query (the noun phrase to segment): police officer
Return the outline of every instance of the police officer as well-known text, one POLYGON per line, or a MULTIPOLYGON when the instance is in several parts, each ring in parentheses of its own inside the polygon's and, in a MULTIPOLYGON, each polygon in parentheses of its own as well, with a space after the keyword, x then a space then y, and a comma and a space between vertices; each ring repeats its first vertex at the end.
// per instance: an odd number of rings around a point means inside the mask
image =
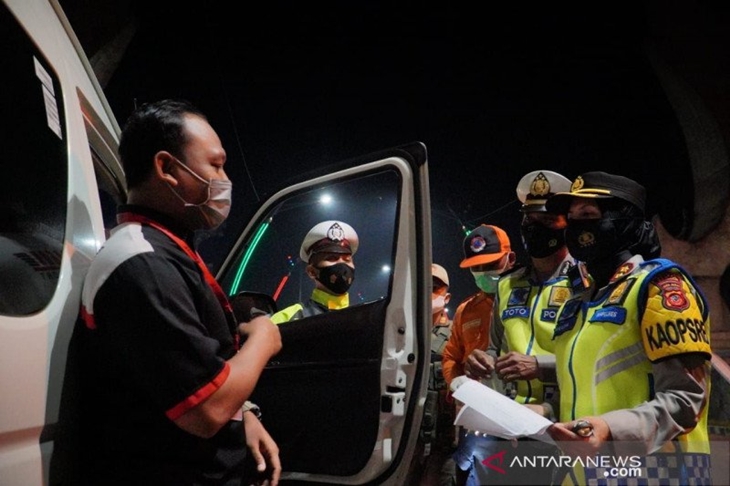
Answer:
MULTIPOLYGON (((645 188, 633 180, 604 172, 587 172, 576 178, 568 192, 559 193, 548 200, 547 210, 567 214, 566 243, 572 255, 585 263, 593 281, 585 290, 564 303, 559 312, 554 333, 557 376, 560 389, 560 421, 547 429, 566 454, 588 456, 602 453, 608 440, 613 447, 609 457, 641 457, 643 478, 662 478, 682 484, 711 484, 707 422, 711 350, 709 340, 710 319, 707 302, 690 275, 675 262, 659 258, 660 246, 652 223, 645 219, 645 188)), ((578 484, 588 484, 596 478, 603 480, 612 472, 595 467, 578 468, 565 479, 578 484)))
POLYGON ((353 227, 343 221, 328 220, 317 224, 307 233, 300 248, 300 258, 307 263, 305 271, 314 283, 315 287, 308 301, 291 305, 272 315, 271 320, 277 324, 349 307, 349 289, 355 278, 355 265, 353 259, 359 245, 359 238, 353 227))
MULTIPOLYGON (((546 200, 556 193, 569 190, 570 180, 558 173, 547 170, 536 170, 523 176, 516 187, 522 217, 520 229, 523 245, 530 258, 529 265, 517 267, 500 278, 492 316, 488 351, 477 349, 472 352, 466 364, 467 376, 478 379, 491 378, 493 373, 514 388, 511 393, 516 401, 549 418, 555 418, 552 401, 556 399, 555 356, 538 343, 550 343, 558 309, 571 295, 570 280, 567 273, 575 264, 568 251, 563 234, 566 224, 566 216, 546 211, 546 200)), ((488 471, 489 477, 481 478, 483 483, 494 484, 503 478, 511 484, 549 484, 552 479, 552 466, 523 468, 511 471, 508 477, 499 477, 492 471, 488 471)), ((542 442, 527 439, 519 441, 516 452, 527 455, 557 455, 557 449, 542 442)))
POLYGON ((516 268, 500 279, 490 329, 491 337, 488 351, 477 349, 470 356, 466 364, 467 375, 476 378, 490 378, 493 369, 504 382, 514 382, 516 386, 515 400, 524 404, 545 404, 544 414, 551 417, 552 411, 549 401, 555 393, 554 356, 551 352, 553 328, 558 309, 571 295, 568 273, 575 263, 565 244, 564 231, 566 224, 565 215, 548 212, 544 204, 551 195, 570 189, 570 180, 558 173, 547 170, 537 170, 524 175, 517 185, 516 192, 521 204, 522 219, 520 228, 523 245, 530 258, 530 264, 516 268))

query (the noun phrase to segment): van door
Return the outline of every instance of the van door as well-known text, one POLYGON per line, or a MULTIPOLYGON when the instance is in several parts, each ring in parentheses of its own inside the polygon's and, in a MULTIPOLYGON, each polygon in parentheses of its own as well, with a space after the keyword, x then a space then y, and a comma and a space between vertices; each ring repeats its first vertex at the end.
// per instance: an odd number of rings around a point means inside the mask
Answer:
POLYGON ((359 235, 359 249, 354 257, 355 275, 348 308, 280 324, 284 349, 269 362, 258 383, 251 400, 261 407, 263 423, 279 446, 285 481, 349 484, 403 484, 415 445, 426 391, 430 331, 431 233, 426 147, 417 143, 380 152, 342 165, 328 173, 281 190, 261 206, 222 265, 217 279, 232 298, 244 291, 273 296, 277 309, 308 299, 313 287, 298 256, 302 240, 311 227, 324 220, 340 220, 352 225, 359 235))

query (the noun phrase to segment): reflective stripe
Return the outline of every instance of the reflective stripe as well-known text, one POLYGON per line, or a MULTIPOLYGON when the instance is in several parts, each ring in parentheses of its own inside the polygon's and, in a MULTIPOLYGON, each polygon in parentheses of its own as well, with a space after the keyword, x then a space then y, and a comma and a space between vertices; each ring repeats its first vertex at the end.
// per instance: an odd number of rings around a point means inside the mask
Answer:
MULTIPOLYGON (((594 385, 598 385, 603 381, 642 362, 646 361, 646 356, 643 351, 643 347, 640 342, 630 346, 599 360, 599 365, 603 365, 604 362, 610 361, 614 361, 615 364, 606 363, 610 368, 597 373, 594 380, 594 385), (612 360, 609 358, 616 358, 612 360)), ((598 369, 602 368, 603 366, 597 366, 598 369)))
POLYGON ((633 367, 646 361, 646 356, 642 350, 637 350, 632 356, 625 360, 620 362, 608 369, 597 373, 594 383, 596 385, 610 378, 614 375, 633 367))

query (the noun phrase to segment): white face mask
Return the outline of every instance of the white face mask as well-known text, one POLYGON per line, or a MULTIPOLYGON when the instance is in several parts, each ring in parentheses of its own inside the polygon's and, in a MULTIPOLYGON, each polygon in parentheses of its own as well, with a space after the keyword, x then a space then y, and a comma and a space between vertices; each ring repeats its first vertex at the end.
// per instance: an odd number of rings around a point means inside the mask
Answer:
POLYGON ((437 297, 432 299, 432 314, 435 315, 441 312, 445 309, 445 296, 441 295, 437 297))
POLYGON ((191 169, 177 159, 175 159, 178 164, 200 181, 208 186, 208 196, 206 200, 199 204, 193 204, 186 201, 176 192, 172 186, 168 185, 176 196, 183 202, 186 207, 197 207, 201 213, 204 223, 205 229, 212 229, 220 225, 227 217, 230 211, 232 196, 232 182, 229 180, 211 179, 207 181, 201 177, 191 169))

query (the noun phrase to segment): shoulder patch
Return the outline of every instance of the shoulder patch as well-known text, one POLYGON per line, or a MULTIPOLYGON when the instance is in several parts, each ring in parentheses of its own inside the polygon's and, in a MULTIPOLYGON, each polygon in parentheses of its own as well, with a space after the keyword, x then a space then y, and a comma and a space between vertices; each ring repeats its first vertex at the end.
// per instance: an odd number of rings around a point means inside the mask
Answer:
POLYGON ((658 287, 662 297, 662 305, 669 310, 678 311, 682 311, 689 308, 689 300, 682 286, 682 280, 677 274, 665 273, 654 280, 654 284, 658 287))
POLYGON ((710 321, 704 318, 699 304, 686 279, 676 272, 665 272, 648 284, 646 308, 641 323, 641 332, 645 351, 649 359, 653 361, 672 356, 688 353, 702 353, 710 357, 711 351, 709 335, 710 321))

